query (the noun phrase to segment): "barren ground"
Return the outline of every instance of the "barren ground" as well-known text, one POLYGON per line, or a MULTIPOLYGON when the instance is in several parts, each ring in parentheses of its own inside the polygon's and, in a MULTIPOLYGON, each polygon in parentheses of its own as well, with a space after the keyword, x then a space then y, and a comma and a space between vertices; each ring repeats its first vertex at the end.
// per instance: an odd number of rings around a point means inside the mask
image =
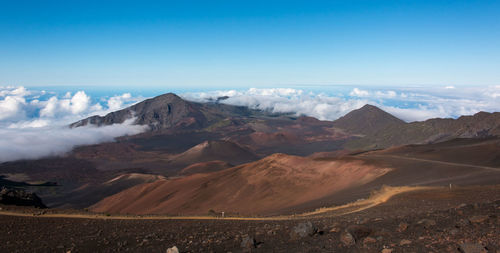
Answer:
MULTIPOLYGON (((27 208, 1 207, 4 215, 0 215, 0 252, 92 252, 115 252, 120 251, 143 252, 162 252, 175 245, 183 252, 361 252, 381 252, 384 248, 391 249, 395 252, 459 252, 462 243, 472 243, 467 246, 482 248, 491 252, 498 252, 500 248, 500 185, 482 186, 426 189, 399 194, 378 205, 355 212, 344 214, 332 210, 312 216, 273 220, 233 220, 217 218, 209 220, 178 220, 133 218, 123 219, 118 217, 82 218, 48 217, 44 215, 32 215, 41 211, 27 208), (311 222, 314 228, 310 234, 300 235, 293 232, 296 225, 311 222), (9 211, 21 212, 32 216, 14 216, 5 214, 9 211), (346 231, 350 231, 354 238, 346 237, 346 231), (246 237, 255 238, 245 245, 246 237)), ((50 210, 46 213, 61 213, 72 214, 72 211, 50 210)))

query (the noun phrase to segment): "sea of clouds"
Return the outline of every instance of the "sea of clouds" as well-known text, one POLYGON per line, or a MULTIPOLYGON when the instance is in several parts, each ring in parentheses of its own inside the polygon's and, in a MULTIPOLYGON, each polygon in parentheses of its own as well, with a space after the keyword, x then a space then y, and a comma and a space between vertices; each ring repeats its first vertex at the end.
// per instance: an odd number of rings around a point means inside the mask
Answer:
POLYGON ((305 115, 315 117, 322 120, 335 120, 349 112, 366 104, 372 104, 407 122, 426 120, 432 118, 454 118, 464 115, 471 115, 481 111, 493 112, 500 111, 500 84, 499 86, 477 87, 463 87, 457 88, 452 86, 438 87, 388 88, 384 89, 364 88, 348 88, 342 92, 307 91, 306 89, 281 88, 265 89, 252 88, 247 90, 224 90, 205 92, 198 92, 182 94, 185 98, 196 101, 212 101, 218 97, 228 96, 222 103, 237 105, 276 112, 294 113, 298 115, 305 115))
MULTIPOLYGON (((462 115, 471 115, 480 111, 500 111, 500 85, 481 87, 410 87, 398 88, 394 87, 384 88, 356 87, 317 87, 313 90, 309 87, 293 88, 254 88, 239 90, 218 90, 194 92, 180 92, 180 96, 188 100, 202 102, 213 101, 220 97, 228 96, 222 103, 245 106, 257 109, 311 116, 324 120, 334 120, 366 104, 372 104, 408 122, 440 117, 448 117, 455 118, 462 115)), ((133 119, 120 124, 103 127, 89 126, 71 129, 67 125, 91 115, 104 115, 110 112, 124 108, 145 99, 146 97, 124 93, 119 95, 92 97, 83 90, 75 92, 57 92, 16 87, 0 87, 0 162, 22 159, 33 159, 46 156, 66 154, 76 146, 93 144, 110 141, 119 136, 136 134, 145 131, 148 127, 133 125, 133 119)))

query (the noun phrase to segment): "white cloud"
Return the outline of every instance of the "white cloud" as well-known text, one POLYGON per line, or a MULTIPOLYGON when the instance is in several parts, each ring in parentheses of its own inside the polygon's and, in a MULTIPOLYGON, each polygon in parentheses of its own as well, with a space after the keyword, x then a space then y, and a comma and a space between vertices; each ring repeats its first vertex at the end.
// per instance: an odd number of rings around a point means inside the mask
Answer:
POLYGON ((23 97, 29 95, 30 93, 26 88, 21 86, 19 87, 14 87, 8 86, 10 87, 0 87, 0 97, 8 96, 8 95, 12 96, 23 97))
POLYGON ((8 128, 13 129, 34 128, 39 128, 49 126, 51 122, 49 120, 45 119, 34 119, 36 120, 26 121, 20 121, 9 125, 8 128))
POLYGON ((118 110, 124 107, 124 104, 127 102, 133 101, 132 95, 129 93, 125 93, 123 94, 118 96, 114 96, 108 99, 110 100, 107 101, 108 109, 111 110, 118 110))
POLYGON ((185 99, 203 102, 213 100, 219 97, 232 95, 227 99, 222 101, 223 103, 242 106, 246 106, 254 109, 267 110, 276 113, 293 113, 297 115, 305 115, 315 117, 321 120, 330 120, 335 119, 343 115, 352 110, 362 107, 368 101, 364 100, 347 100, 343 98, 330 96, 323 94, 319 94, 309 93, 302 90, 294 89, 258 89, 252 88, 245 91, 218 91, 181 94, 185 99))
POLYGON ((324 120, 334 120, 353 110, 361 107, 366 104, 371 104, 377 106, 403 120, 408 122, 425 120, 438 117, 446 117, 453 118, 463 115, 471 115, 481 111, 493 112, 499 110, 500 106, 500 86, 457 88, 453 89, 439 88, 431 89, 427 87, 405 88, 385 90, 371 90, 355 88, 348 93, 350 97, 334 96, 321 93, 317 94, 298 89, 251 89, 240 91, 233 90, 191 93, 182 94, 187 99, 197 101, 209 101, 221 96, 230 96, 221 103, 245 106, 252 108, 277 112, 294 113, 298 115, 305 115, 324 120))
POLYGON ((391 90, 387 91, 377 91, 376 90, 375 95, 374 97, 385 98, 395 98, 397 95, 398 94, 394 91, 391 90))
POLYGON ((6 96, 4 99, 0 100, 0 120, 4 120, 8 119, 15 120, 23 119, 25 116, 25 111, 24 113, 23 108, 26 104, 26 100, 22 97, 16 96, 6 96))
POLYGON ((360 88, 355 88, 350 92, 350 96, 357 97, 367 97, 371 94, 368 91, 359 89, 360 88))
POLYGON ((11 128, 6 128, 0 129, 0 158, 0 162, 12 161, 22 159, 35 159, 48 156, 53 156, 62 155, 72 150, 75 146, 82 145, 89 145, 103 142, 112 141, 117 137, 121 136, 138 134, 146 130, 148 126, 132 125, 132 122, 136 119, 130 119, 122 124, 118 124, 100 127, 88 126, 71 129, 65 126, 46 126, 33 128, 26 125, 11 126, 11 128))
POLYGON ((86 117, 94 115, 104 115, 110 112, 118 110, 131 105, 143 99, 143 97, 134 97, 129 93, 113 96, 102 101, 103 105, 99 102, 92 102, 92 98, 83 91, 79 91, 75 93, 67 92, 64 95, 60 96, 52 92, 42 91, 30 91, 23 87, 0 87, 0 127, 18 123, 23 120, 23 124, 40 125, 36 122, 32 124, 26 121, 45 120, 68 124, 86 117), (47 94, 55 94, 49 97, 40 97, 47 94))
POLYGON ((78 91, 74 95, 68 92, 59 98, 54 92, 38 91, 30 91, 23 87, 0 87, 0 162, 22 159, 32 159, 46 156, 63 154, 69 151, 75 146, 93 144, 112 140, 116 137, 126 135, 140 133, 146 129, 142 126, 131 125, 130 120, 123 124, 102 127, 98 128, 90 126, 71 129, 67 127, 68 124, 92 115, 102 115, 125 107, 141 99, 132 97, 130 93, 112 97, 105 101, 106 108, 99 103, 93 103, 91 97, 83 91, 78 91), (48 98, 44 95, 55 94, 48 98))

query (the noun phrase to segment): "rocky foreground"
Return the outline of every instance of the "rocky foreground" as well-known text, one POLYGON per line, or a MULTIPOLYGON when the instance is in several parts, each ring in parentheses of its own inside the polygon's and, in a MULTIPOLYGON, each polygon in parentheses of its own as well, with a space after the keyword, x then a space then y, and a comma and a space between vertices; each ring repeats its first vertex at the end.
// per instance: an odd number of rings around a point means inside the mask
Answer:
MULTIPOLYGON (((399 195, 378 206, 358 212, 339 216, 333 213, 314 218, 265 221, 215 219, 211 220, 161 220, 127 219, 53 218, 38 216, 24 217, 0 215, 0 252, 154 252, 164 252, 175 246, 181 252, 385 252, 500 252, 500 186, 489 186, 452 189, 427 190, 399 195)), ((13 208, 3 206, 3 212, 13 208)))

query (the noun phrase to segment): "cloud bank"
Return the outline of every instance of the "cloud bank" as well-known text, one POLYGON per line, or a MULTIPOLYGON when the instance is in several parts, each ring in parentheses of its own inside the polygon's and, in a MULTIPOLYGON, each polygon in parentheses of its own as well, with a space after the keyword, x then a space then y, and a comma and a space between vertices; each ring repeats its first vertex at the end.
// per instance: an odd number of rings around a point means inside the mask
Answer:
POLYGON ((253 108, 275 112, 294 113, 298 115, 305 115, 324 120, 335 120, 349 112, 366 104, 372 104, 408 122, 426 120, 432 118, 455 118, 462 115, 471 115, 481 111, 494 112, 500 109, 500 86, 457 88, 459 87, 444 86, 431 88, 425 87, 377 89, 355 88, 339 93, 330 94, 323 92, 314 92, 301 89, 282 88, 272 89, 259 89, 253 88, 241 91, 235 90, 225 90, 182 94, 184 98, 201 102, 210 101, 222 96, 229 96, 222 103, 245 106, 253 108))
POLYGON ((121 136, 137 134, 146 130, 148 126, 132 125, 132 122, 136 119, 130 119, 122 124, 118 124, 100 127, 90 126, 79 127, 72 129, 66 126, 54 127, 36 127, 14 128, 6 128, 0 129, 0 136, 3 136, 0 140, 0 162, 12 161, 22 159, 34 159, 49 156, 53 156, 62 155, 72 150, 75 146, 96 144, 103 142, 111 141, 115 138, 121 136))
POLYGON ((139 97, 133 98, 130 93, 110 97, 99 102, 94 102, 83 90, 72 94, 68 92, 61 96, 43 91, 30 91, 23 87, 0 87, 0 162, 12 161, 22 159, 34 159, 49 156, 62 155, 72 150, 75 146, 95 144, 103 142, 113 141, 116 137, 141 133, 146 130, 146 126, 132 125, 133 119, 127 121, 122 124, 118 124, 102 127, 88 126, 71 129, 66 125, 80 119, 93 115, 103 115, 130 105, 143 99, 139 97))

